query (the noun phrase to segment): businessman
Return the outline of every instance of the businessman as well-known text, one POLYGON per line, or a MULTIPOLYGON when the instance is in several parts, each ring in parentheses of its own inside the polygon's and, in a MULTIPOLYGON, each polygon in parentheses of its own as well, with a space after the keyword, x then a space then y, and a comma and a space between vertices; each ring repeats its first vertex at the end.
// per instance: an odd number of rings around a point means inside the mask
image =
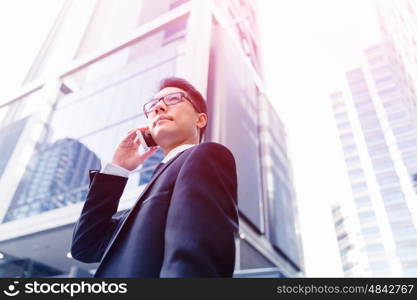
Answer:
POLYGON ((80 216, 74 228, 71 249, 73 258, 86 263, 100 262, 94 277, 229 277, 233 275, 235 260, 235 236, 238 230, 237 189, 237 180, 235 160, 231 152, 222 144, 211 142, 201 142, 208 119, 205 99, 187 80, 171 77, 161 81, 159 91, 143 108, 152 137, 164 153, 164 158, 157 167, 151 179, 133 206, 125 212, 117 212, 119 201, 129 176, 129 172, 135 169, 155 151, 157 146, 142 154, 138 153, 139 142, 136 137, 136 130, 145 128, 133 128, 116 148, 111 163, 104 165, 102 170, 90 170, 90 188, 80 216))

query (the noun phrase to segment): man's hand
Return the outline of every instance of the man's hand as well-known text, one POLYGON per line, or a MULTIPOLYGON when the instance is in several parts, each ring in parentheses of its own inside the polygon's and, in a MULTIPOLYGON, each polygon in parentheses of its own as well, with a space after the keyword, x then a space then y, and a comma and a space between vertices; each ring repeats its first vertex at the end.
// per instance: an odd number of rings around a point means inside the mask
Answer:
POLYGON ((137 168, 141 164, 151 155, 157 150, 157 147, 152 147, 147 151, 141 155, 137 152, 140 144, 139 140, 137 138, 136 131, 145 129, 148 127, 142 127, 140 128, 136 128, 129 131, 127 136, 122 140, 116 149, 112 159, 112 163, 119 166, 131 171, 137 168))

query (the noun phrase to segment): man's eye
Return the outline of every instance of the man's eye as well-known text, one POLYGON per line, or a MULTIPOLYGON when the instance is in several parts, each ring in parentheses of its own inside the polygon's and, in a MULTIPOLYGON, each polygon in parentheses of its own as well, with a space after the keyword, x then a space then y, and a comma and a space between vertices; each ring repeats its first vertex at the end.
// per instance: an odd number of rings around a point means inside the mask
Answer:
POLYGON ((169 97, 167 100, 170 102, 176 102, 180 101, 181 98, 178 96, 171 96, 173 97, 169 97))

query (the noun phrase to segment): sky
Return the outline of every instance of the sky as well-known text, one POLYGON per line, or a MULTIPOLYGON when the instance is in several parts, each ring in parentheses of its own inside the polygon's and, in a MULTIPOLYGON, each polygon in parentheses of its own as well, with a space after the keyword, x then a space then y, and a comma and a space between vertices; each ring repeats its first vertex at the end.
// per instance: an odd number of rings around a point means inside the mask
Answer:
POLYGON ((373 1, 369 0, 280 0, 276 1, 258 0, 265 83, 269 98, 287 127, 289 148, 289 152, 292 162, 305 261, 305 272, 308 277, 327 277, 342 276, 341 266, 331 214, 331 204, 338 201, 351 201, 352 197, 328 94, 342 85, 346 71, 359 66, 363 49, 380 41, 380 35, 373 1))
MULTIPOLYGON (((261 52, 263 56, 263 70, 268 96, 286 125, 288 134, 289 152, 292 162, 303 244, 306 275, 310 277, 327 277, 342 276, 339 256, 330 211, 330 204, 335 201, 352 199, 328 95, 342 83, 344 72, 359 65, 363 48, 378 42, 380 38, 372 0, 257 0, 259 11, 259 21, 261 37, 261 52)), ((51 25, 62 1, 54 0, 30 1, 26 0, 0 1, 0 35, 2 39, 2 46, 0 50, 0 104, 18 89, 36 54, 48 29, 51 25)))
POLYGON ((0 95, 0 104, 18 91, 25 76, 36 56, 37 52, 41 46, 47 33, 51 26, 63 0, 40 0, 36 1, 20 0, 2 0, 0 3, 0 35, 1 39, 0 56, 0 80, 1 84, 0 95), (46 6, 49 10, 44 10, 46 6))

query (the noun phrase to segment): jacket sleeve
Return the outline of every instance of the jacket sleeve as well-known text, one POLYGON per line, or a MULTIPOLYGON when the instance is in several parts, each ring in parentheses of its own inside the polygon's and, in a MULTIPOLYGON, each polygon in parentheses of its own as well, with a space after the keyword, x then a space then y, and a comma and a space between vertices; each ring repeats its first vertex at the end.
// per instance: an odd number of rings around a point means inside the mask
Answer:
POLYGON ((166 221, 164 257, 160 277, 232 277, 235 263, 235 235, 238 229, 237 190, 237 179, 235 162, 232 153, 223 145, 215 143, 204 143, 197 146, 198 148, 193 151, 182 166, 175 183, 166 221))
POLYGON ((127 182, 127 178, 123 177, 100 173, 95 170, 90 170, 90 188, 80 216, 74 228, 71 249, 72 257, 80 261, 87 263, 99 262, 116 228, 120 221, 122 216, 117 210, 120 198, 127 182))

